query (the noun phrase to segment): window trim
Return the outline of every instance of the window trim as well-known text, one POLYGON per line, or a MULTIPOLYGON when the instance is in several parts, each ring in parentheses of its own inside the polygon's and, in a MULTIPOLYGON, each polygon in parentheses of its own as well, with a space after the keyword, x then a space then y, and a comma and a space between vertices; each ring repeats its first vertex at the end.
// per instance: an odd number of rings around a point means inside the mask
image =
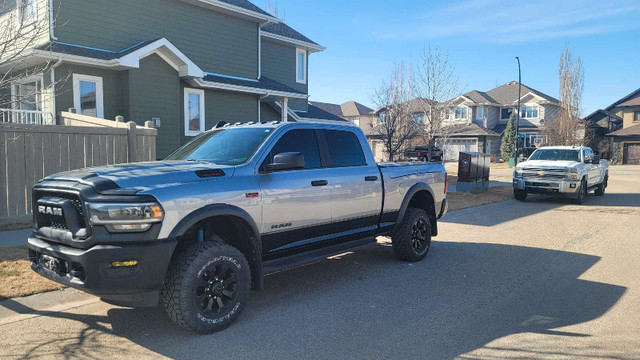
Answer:
POLYGON ((523 104, 520 109, 520 119, 538 119, 540 116, 540 108, 539 104, 523 104), (522 116, 522 113, 526 107, 536 107, 537 116, 533 117, 530 117, 522 116))
POLYGON ((308 68, 307 63, 307 50, 300 48, 296 48, 296 56, 295 60, 296 64, 296 72, 295 76, 296 80, 296 83, 305 84, 307 83, 307 72, 308 68), (301 80, 298 76, 300 71, 300 64, 298 60, 299 56, 299 54, 303 54, 303 77, 301 80))
POLYGON ((501 107, 500 110, 500 120, 509 120, 510 117, 505 118, 503 117, 502 116, 502 111, 506 109, 511 109, 512 111, 512 113, 516 111, 517 111, 517 109, 512 107, 501 107))
POLYGON ((468 120, 469 118, 469 107, 464 105, 459 105, 458 107, 457 105, 453 111, 453 119, 458 121, 463 120, 468 120), (464 108, 465 110, 465 116, 460 118, 456 117, 456 112, 458 108, 464 108))
POLYGON ((102 77, 88 75, 75 73, 73 75, 73 103, 77 113, 82 115, 81 101, 80 96, 80 81, 88 82, 92 82, 96 83, 96 118, 104 118, 104 104, 103 81, 102 77))
POLYGON ((192 88, 184 87, 184 119, 183 123, 184 127, 184 136, 197 136, 205 131, 205 91, 202 89, 192 88), (197 94, 200 98, 199 106, 200 114, 200 131, 195 131, 189 130, 189 94, 197 94))
POLYGON ((633 114, 632 122, 640 122, 640 111, 634 111, 633 114))
POLYGON ((36 23, 38 20, 38 1, 36 0, 17 0, 16 5, 16 13, 18 21, 17 20, 16 25, 19 29, 22 26, 27 26, 36 23), (23 4, 29 1, 33 1, 34 7, 34 17, 29 19, 27 20, 29 21, 22 22, 22 18, 23 14, 22 12, 23 4))
POLYGON ((43 96, 44 88, 44 78, 43 73, 34 75, 21 79, 14 80, 11 84, 11 108, 14 110, 20 109, 18 107, 18 101, 17 88, 18 86, 30 83, 36 83, 36 87, 37 89, 39 84, 39 90, 37 90, 36 96, 40 96, 40 102, 38 111, 44 111, 45 107, 45 96, 43 96))
POLYGON ((477 106, 476 109, 476 120, 484 120, 484 119, 486 115, 486 107, 484 106, 477 106), (480 109, 482 109, 482 114, 481 118, 479 115, 480 113, 480 109))

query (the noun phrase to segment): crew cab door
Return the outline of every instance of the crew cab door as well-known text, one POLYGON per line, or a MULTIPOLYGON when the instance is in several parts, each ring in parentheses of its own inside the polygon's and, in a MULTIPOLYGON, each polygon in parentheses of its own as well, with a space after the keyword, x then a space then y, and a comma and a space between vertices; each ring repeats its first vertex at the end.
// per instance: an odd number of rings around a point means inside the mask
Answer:
POLYGON ((263 254, 275 250, 282 250, 300 245, 308 239, 324 235, 330 232, 329 227, 319 225, 331 223, 331 190, 329 186, 328 170, 322 167, 320 153, 316 131, 312 129, 290 129, 280 137, 266 156, 261 161, 261 165, 257 175, 261 190, 262 204, 262 220, 261 236, 263 244, 263 254), (262 170, 264 165, 272 162, 273 156, 285 152, 299 152, 303 154, 305 163, 304 169, 300 169, 277 171, 268 173, 262 170))
POLYGON ((334 232, 345 236, 362 237, 372 234, 377 228, 382 205, 382 181, 379 169, 372 157, 367 161, 362 144, 356 133, 348 130, 321 130, 322 136, 321 140, 324 144, 328 157, 328 165, 331 193, 332 220, 334 227, 334 232))
POLYGON ((587 177, 587 186, 592 186, 596 185, 599 181, 599 165, 593 164, 594 155, 592 151, 587 148, 583 148, 583 159, 588 174, 587 177))

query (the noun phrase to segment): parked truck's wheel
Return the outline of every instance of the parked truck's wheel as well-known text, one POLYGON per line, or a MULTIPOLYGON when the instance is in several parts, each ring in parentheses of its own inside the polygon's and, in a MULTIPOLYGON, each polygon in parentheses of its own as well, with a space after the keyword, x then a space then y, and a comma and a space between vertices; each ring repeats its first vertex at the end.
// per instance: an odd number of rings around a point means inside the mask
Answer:
POLYGON ((585 180, 582 180, 580 185, 577 191, 576 196, 574 202, 579 205, 583 204, 585 198, 587 194, 587 185, 585 180))
POLYGON ((162 298, 165 309, 172 320, 178 325, 186 329, 200 333, 212 333, 228 327, 240 314, 248 299, 251 285, 251 272, 247 261, 241 252, 234 247, 220 242, 206 242, 189 247, 178 254, 172 261, 162 291, 162 298))
POLYGON ((607 187, 608 177, 606 174, 605 176, 602 183, 597 186, 594 192, 596 196, 604 196, 606 187, 607 187))
POLYGON ((431 224, 428 214, 424 210, 411 207, 407 209, 399 229, 392 237, 392 243, 395 254, 398 259, 404 261, 418 261, 424 258, 427 254, 430 248, 431 242, 431 224))
POLYGON ((525 201, 527 197, 527 192, 521 191, 514 191, 514 198, 519 201, 525 201))

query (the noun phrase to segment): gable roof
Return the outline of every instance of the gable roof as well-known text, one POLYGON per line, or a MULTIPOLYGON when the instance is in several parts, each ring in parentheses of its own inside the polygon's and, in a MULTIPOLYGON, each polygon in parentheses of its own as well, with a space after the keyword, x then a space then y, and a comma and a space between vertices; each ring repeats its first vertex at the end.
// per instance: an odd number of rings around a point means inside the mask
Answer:
POLYGON ((247 10, 259 13, 260 14, 273 17, 274 16, 270 14, 260 8, 249 1, 245 0, 217 0, 221 2, 222 2, 247 10))
POLYGON ((606 135, 609 136, 640 136, 640 124, 638 124, 629 127, 617 130, 606 135))
POLYGON ((624 97, 605 108, 605 110, 610 110, 613 108, 620 106, 640 106, 640 89, 637 89, 624 97))
POLYGON ((494 99, 490 97, 487 93, 476 90, 473 90, 464 94, 463 95, 463 96, 468 98, 474 102, 479 103, 487 103, 499 105, 499 103, 494 99))
POLYGON ((318 45, 318 44, 286 24, 282 22, 283 23, 272 23, 262 27, 263 31, 279 35, 296 40, 306 42, 311 44, 318 45))
POLYGON ((343 118, 314 105, 309 102, 307 111, 294 111, 298 116, 302 118, 318 120, 325 120, 340 121, 344 122, 347 121, 343 118))
MULTIPOLYGON (((490 90, 483 94, 485 94, 497 103, 503 105, 511 105, 517 102, 518 98, 518 81, 510 81, 510 82, 490 90)), ((529 87, 522 83, 521 96, 525 96, 529 93, 532 93, 548 101, 559 103, 559 100, 530 87, 529 87)))
POLYGON ((220 74, 206 73, 202 80, 209 83, 220 85, 222 84, 241 89, 253 89, 257 91, 266 90, 276 92, 287 93, 290 97, 305 98, 308 96, 304 93, 289 87, 267 77, 263 76, 258 80, 246 79, 222 75, 220 74))
POLYGON ((460 124, 450 125, 443 128, 444 132, 450 136, 490 136, 499 137, 500 135, 498 132, 485 128, 475 123, 468 124, 460 124))
POLYGON ((359 116, 363 115, 367 115, 373 112, 373 110, 366 106, 357 102, 353 101, 349 101, 342 104, 338 104, 319 102, 309 102, 309 104, 324 111, 332 114, 335 116, 342 118, 359 116))

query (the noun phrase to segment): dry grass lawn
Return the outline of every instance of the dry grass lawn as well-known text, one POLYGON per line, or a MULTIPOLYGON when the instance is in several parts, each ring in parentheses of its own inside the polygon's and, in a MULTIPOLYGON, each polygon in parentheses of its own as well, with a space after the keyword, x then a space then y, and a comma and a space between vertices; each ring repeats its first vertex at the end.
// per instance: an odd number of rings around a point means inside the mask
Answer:
POLYGON ((494 187, 491 187, 488 192, 475 194, 462 192, 453 192, 446 195, 449 200, 449 211, 452 211, 494 203, 509 200, 513 198, 513 190, 512 186, 498 186, 494 187))
POLYGON ((15 247, 0 248, 0 301, 10 298, 25 296, 52 290, 60 289, 64 286, 49 280, 48 280, 31 270, 26 246, 19 246, 15 247))

